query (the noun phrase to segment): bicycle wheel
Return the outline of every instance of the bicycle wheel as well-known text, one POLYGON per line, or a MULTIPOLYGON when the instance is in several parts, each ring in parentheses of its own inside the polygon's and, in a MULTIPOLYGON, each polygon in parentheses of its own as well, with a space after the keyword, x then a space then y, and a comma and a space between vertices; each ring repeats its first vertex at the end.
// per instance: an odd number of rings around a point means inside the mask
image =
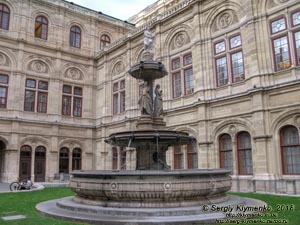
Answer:
POLYGON ((19 182, 12 182, 10 185, 10 190, 13 191, 18 191, 19 189, 19 182))

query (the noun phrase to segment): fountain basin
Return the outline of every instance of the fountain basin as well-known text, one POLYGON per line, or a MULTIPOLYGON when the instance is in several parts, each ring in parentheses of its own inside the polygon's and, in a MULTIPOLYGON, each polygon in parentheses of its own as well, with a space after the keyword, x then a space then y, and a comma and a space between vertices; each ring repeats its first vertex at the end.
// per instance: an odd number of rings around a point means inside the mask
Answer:
POLYGON ((160 79, 168 74, 167 70, 166 70, 164 65, 160 62, 154 61, 142 61, 138 63, 137 63, 132 66, 128 72, 131 76, 137 79, 150 80, 160 79))
POLYGON ((74 171, 72 174, 73 176, 70 181, 70 188, 78 194, 73 200, 78 203, 109 207, 121 207, 134 208, 141 207, 148 208, 171 207, 177 207, 198 206, 204 204, 219 203, 227 200, 226 191, 230 190, 231 184, 230 170, 216 169, 214 170, 198 170, 148 171, 136 170, 138 171, 74 171))

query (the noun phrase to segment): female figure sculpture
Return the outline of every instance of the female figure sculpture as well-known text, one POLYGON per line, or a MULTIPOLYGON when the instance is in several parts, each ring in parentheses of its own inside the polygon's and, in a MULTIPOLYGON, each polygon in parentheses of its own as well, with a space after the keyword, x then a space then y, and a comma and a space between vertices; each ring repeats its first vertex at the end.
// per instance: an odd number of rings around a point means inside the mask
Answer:
POLYGON ((140 110, 142 115, 152 115, 153 113, 153 103, 149 92, 150 88, 148 83, 146 80, 144 84, 142 96, 140 98, 138 102, 140 110))
POLYGON ((155 117, 159 117, 163 112, 162 99, 162 90, 160 90, 160 86, 161 85, 157 84, 155 89, 155 93, 156 97, 155 95, 154 106, 154 112, 153 114, 155 117))

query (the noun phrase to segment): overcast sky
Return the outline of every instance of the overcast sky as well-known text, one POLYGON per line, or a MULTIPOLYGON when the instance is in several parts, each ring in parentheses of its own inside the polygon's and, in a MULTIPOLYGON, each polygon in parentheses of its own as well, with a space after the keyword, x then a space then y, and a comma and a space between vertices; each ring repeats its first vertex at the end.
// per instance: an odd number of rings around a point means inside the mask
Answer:
POLYGON ((158 0, 68 0, 69 2, 73 2, 76 4, 92 9, 117 18, 122 20, 126 20, 139 12, 149 5, 157 1, 158 0))

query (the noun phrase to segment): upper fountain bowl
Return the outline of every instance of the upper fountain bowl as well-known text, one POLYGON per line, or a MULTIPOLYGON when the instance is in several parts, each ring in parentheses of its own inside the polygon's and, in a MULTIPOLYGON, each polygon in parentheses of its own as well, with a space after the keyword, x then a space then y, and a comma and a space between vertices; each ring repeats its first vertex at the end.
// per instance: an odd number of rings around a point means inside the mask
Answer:
POLYGON ((168 73, 165 67, 161 62, 153 61, 140 61, 140 62, 133 65, 128 72, 133 77, 137 79, 146 80, 152 80, 159 79, 167 75, 168 73))

